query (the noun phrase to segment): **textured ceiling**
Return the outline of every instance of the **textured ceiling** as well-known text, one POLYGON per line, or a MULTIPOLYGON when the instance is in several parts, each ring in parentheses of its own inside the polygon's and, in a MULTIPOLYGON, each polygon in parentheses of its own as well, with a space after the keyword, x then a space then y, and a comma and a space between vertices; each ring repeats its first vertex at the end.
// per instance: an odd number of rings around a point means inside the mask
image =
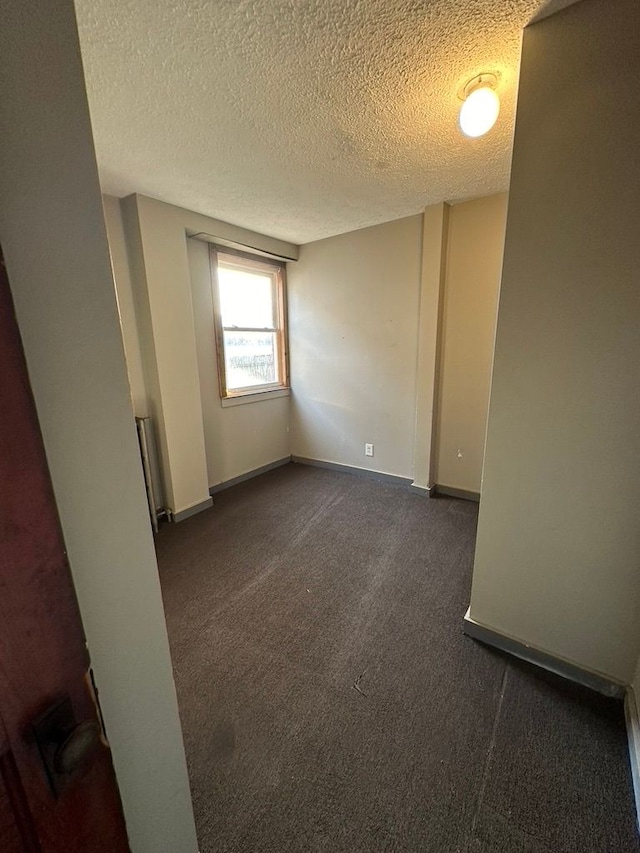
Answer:
POLYGON ((470 198, 505 190, 508 184, 521 30, 537 13, 569 5, 570 0, 267 0, 75 0, 99 167, 104 192, 119 196, 139 192, 276 237, 302 243, 416 213, 430 203, 470 198), (502 108, 497 124, 487 136, 474 140, 464 138, 457 127, 458 91, 467 80, 482 71, 499 72, 502 108))

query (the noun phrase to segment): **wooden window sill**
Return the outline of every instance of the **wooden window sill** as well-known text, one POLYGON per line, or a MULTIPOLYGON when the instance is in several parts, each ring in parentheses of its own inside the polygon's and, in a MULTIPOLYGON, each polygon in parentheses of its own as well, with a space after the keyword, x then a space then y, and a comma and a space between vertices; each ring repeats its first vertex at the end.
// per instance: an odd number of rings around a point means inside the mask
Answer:
POLYGON ((240 394, 222 398, 220 402, 222 407, 227 407, 263 401, 280 397, 290 396, 290 388, 276 388, 263 391, 252 392, 245 394, 240 394))

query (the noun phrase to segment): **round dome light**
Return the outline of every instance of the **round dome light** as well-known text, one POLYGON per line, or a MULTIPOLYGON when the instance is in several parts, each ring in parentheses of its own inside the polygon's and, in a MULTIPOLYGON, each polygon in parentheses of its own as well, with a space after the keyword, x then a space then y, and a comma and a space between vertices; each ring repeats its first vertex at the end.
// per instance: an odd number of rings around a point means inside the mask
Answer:
POLYGON ((500 108, 500 101, 495 91, 487 86, 481 86, 471 91, 462 105, 459 118, 460 128, 465 135, 473 138, 482 136, 490 130, 496 122, 500 108))

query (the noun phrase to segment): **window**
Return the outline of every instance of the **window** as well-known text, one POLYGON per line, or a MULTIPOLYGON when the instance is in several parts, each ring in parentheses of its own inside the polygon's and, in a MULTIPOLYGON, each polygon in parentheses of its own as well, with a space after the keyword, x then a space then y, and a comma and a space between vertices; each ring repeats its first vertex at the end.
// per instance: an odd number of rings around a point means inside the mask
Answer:
POLYGON ((277 261, 212 246, 211 257, 216 337, 220 391, 223 402, 270 392, 282 392, 289 387, 286 337, 285 265, 277 261))

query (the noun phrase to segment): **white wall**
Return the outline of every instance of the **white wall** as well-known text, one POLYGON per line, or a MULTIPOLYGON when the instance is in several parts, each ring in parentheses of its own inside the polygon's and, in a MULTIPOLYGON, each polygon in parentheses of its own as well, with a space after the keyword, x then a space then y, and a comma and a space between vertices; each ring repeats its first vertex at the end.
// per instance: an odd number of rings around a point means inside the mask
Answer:
POLYGON ((632 679, 637 659, 640 600, 640 441, 640 331, 640 236, 638 211, 640 115, 635 107, 640 69, 640 6, 636 0, 618 0, 611 4, 585 0, 525 30, 504 261, 471 608, 473 620, 586 668, 627 683, 632 679))
POLYGON ((475 493, 480 493, 494 341, 506 219, 507 194, 499 194, 451 206, 449 211, 443 313, 441 333, 442 337, 435 430, 436 435, 433 479, 437 484, 475 493))
POLYGON ((0 234, 65 539, 134 853, 195 853, 197 846, 157 571, 128 388, 72 0, 45 4, 31 0, 4 5, 0 42, 0 99, 3 131, 0 164, 0 234))
POLYGON ((214 486, 290 456, 289 423, 289 397, 276 397, 222 408, 218 380, 210 267, 208 245, 198 240, 190 239, 187 246, 189 261, 203 420, 209 486, 214 486))
POLYGON ((412 478, 421 246, 422 216, 415 216, 302 246, 298 263, 288 271, 290 348, 292 387, 292 454, 412 478), (375 444, 375 457, 364 456, 364 442, 375 444))

